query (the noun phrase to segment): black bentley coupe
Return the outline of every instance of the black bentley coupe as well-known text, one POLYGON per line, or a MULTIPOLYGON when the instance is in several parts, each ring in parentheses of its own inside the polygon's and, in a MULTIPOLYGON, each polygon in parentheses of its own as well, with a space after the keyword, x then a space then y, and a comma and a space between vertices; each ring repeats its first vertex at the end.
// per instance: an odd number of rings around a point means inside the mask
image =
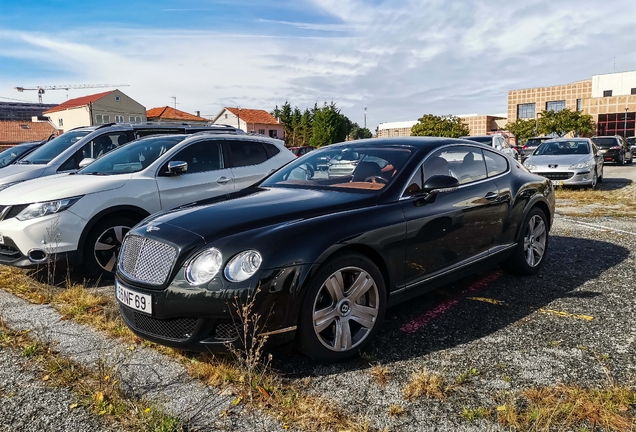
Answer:
POLYGON ((138 336, 166 345, 189 350, 222 350, 238 336, 234 320, 233 299, 255 294, 255 311, 267 319, 264 332, 279 341, 295 338, 301 351, 320 361, 339 361, 356 355, 374 338, 387 308, 495 263, 520 274, 537 274, 545 260, 555 201, 551 180, 530 173, 520 164, 492 148, 470 141, 449 138, 404 138, 360 140, 327 146, 297 159, 251 187, 232 194, 150 216, 127 234, 120 254, 116 282, 116 293, 125 321, 138 336), (319 171, 315 166, 325 160, 340 161, 337 170, 319 171))

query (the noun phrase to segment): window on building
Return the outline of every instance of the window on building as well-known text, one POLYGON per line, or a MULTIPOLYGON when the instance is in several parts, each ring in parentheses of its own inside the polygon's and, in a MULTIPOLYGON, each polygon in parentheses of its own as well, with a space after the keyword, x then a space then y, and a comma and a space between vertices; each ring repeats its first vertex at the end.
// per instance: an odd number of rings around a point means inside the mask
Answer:
POLYGON ((636 95, 636 86, 635 88, 631 88, 631 93, 632 95, 636 95))
POLYGON ((277 138, 277 130, 270 130, 269 132, 269 136, 273 138, 277 138))
POLYGON ((576 102, 576 109, 578 112, 582 111, 582 99, 577 99, 576 102))
POLYGON ((58 120, 58 125, 59 127, 63 127, 63 120, 64 119, 60 118, 58 120))
POLYGON ((110 116, 108 115, 103 115, 103 123, 109 123, 110 121, 110 116))
POLYGON ((552 101, 546 102, 546 109, 547 111, 551 111, 558 112, 565 109, 566 107, 566 101, 564 100, 560 100, 558 101, 552 101))
POLYGON ((611 90, 606 90, 604 91, 603 92, 603 97, 611 97, 613 93, 613 91, 611 90))
POLYGON ((115 118, 115 122, 119 123, 123 123, 124 121, 124 116, 122 115, 116 115, 115 118))
POLYGON ((101 114, 97 114, 95 117, 95 123, 98 124, 102 124, 103 122, 103 116, 101 114))
POLYGON ((265 130, 263 129, 259 129, 258 132, 259 134, 263 135, 265 134, 265 130))
POLYGON ((534 103, 528 103, 524 104, 521 104, 517 105, 517 117, 520 118, 524 119, 529 118, 533 118, 535 117, 536 109, 536 104, 534 103))
POLYGON ((116 96, 115 99, 116 102, 120 102, 120 97, 118 96, 116 96))
POLYGON ((228 114, 225 114, 224 117, 226 120, 228 118, 228 114))

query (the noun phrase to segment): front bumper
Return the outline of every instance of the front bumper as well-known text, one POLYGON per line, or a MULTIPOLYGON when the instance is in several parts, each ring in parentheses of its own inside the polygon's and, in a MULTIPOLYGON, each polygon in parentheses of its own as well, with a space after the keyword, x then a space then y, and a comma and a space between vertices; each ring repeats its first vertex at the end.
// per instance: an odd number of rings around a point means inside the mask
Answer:
POLYGON ((75 263, 78 256, 77 251, 80 237, 85 221, 78 216, 67 210, 56 214, 24 221, 20 221, 14 217, 0 222, 0 235, 3 241, 0 245, 0 264, 10 265, 22 268, 34 268, 40 265, 54 261, 67 262, 71 264, 75 263), (28 257, 38 257, 37 261, 28 257))
POLYGON ((262 270, 243 283, 230 283, 218 274, 206 287, 191 287, 183 282, 178 282, 183 272, 179 271, 172 283, 164 289, 152 289, 126 279, 122 272, 117 273, 116 282, 135 292, 152 296, 152 314, 148 314, 131 309, 120 302, 120 309, 125 322, 135 334, 145 339, 171 347, 191 351, 226 352, 229 344, 237 344, 242 326, 241 318, 237 312, 237 301, 242 305, 247 301, 248 295, 254 299, 251 317, 259 316, 260 334, 267 334, 270 342, 281 343, 294 339, 301 299, 300 286, 310 269, 311 265, 299 265, 280 269, 262 270))
POLYGON ((563 186, 590 186, 593 182, 593 169, 565 170, 553 170, 549 171, 544 169, 539 168, 535 170, 531 170, 532 173, 545 177, 551 180, 554 185, 563 186))
POLYGON ((621 155, 621 151, 619 150, 601 150, 603 158, 605 162, 616 162, 616 163, 620 162, 621 155))

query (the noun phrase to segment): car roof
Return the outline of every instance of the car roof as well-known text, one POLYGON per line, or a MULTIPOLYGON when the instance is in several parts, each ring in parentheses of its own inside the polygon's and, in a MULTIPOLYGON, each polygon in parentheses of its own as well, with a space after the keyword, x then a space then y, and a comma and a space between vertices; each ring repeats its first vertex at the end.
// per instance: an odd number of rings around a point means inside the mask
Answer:
POLYGON ((68 131, 80 130, 85 131, 94 131, 100 129, 136 130, 153 129, 173 129, 180 128, 198 130, 221 130, 232 131, 236 133, 241 133, 241 131, 235 127, 228 125, 204 125, 184 123, 172 123, 150 122, 141 122, 135 123, 124 122, 120 123, 109 123, 98 125, 77 127, 68 131))
POLYGON ((410 147, 425 150, 432 150, 442 145, 459 144, 481 145, 484 149, 493 149, 478 142, 466 139, 462 139, 441 137, 388 137, 386 138, 372 138, 343 142, 322 147, 318 150, 334 148, 357 146, 410 147))

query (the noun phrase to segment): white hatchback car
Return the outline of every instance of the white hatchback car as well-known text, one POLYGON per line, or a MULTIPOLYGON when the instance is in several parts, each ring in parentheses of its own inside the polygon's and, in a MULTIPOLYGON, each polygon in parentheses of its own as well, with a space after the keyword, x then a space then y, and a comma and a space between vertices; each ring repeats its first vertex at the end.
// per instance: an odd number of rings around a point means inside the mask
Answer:
POLYGON ((52 261, 61 261, 80 266, 85 274, 91 276, 112 275, 122 240, 128 230, 150 214, 192 202, 233 192, 249 186, 275 170, 296 158, 284 145, 283 141, 259 136, 201 133, 191 135, 163 135, 144 138, 112 151, 76 173, 64 174, 31 180, 0 191, 0 263, 29 268, 52 261))

